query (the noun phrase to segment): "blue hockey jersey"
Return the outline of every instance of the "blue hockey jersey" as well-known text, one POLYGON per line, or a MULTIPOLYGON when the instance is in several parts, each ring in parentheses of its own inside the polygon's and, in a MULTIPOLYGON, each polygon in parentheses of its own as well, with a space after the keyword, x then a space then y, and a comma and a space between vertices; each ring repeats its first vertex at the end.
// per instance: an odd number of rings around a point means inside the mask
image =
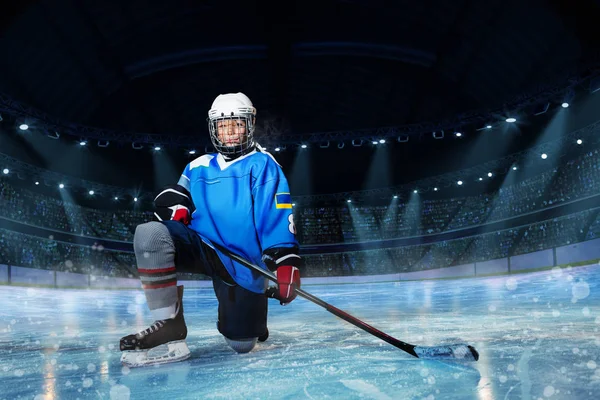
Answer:
MULTIPOLYGON (((190 191, 196 210, 192 215, 190 227, 199 234, 203 241, 210 245, 214 242, 222 245, 253 263, 267 269, 262 257, 265 250, 279 248, 297 248, 296 232, 293 218, 291 199, 288 183, 279 165, 270 154, 255 150, 232 161, 228 161, 220 154, 206 154, 192 161, 186 166, 178 183, 190 191)), ((225 267, 237 284, 251 291, 258 293, 264 292, 268 283, 266 279, 231 259, 215 249, 225 267)))

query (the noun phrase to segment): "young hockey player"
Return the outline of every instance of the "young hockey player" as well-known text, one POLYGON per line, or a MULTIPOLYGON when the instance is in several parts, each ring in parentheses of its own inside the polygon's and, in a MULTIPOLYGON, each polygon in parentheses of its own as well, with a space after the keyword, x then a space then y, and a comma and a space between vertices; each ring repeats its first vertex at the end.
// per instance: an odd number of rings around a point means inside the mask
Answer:
POLYGON ((134 237, 134 247, 140 278, 154 322, 150 327, 138 333, 123 337, 120 342, 123 365, 138 366, 179 361, 190 357, 190 352, 185 342, 187 331, 182 304, 183 286, 177 286, 176 272, 197 272, 211 277, 218 302, 218 330, 232 349, 239 353, 250 352, 258 342, 268 338, 266 279, 236 262, 214 248, 213 243, 222 245, 257 265, 276 271, 278 290, 271 291, 271 295, 285 305, 295 298, 295 288, 300 286, 300 264, 289 187, 281 168, 271 155, 263 150, 254 140, 256 110, 248 97, 241 92, 218 95, 208 113, 208 124, 211 140, 217 152, 199 157, 186 166, 177 185, 166 188, 155 199, 155 220, 137 226, 134 237))

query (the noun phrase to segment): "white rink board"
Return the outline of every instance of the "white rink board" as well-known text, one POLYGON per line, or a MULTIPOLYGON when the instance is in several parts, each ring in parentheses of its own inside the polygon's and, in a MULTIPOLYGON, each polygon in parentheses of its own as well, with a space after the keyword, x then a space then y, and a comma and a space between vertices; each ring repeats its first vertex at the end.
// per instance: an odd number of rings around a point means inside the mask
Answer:
POLYGON ((8 281, 8 266, 3 264, 0 264, 0 283, 7 283, 8 281))
POLYGON ((501 258, 503 259, 498 259, 481 262, 476 262, 476 275, 498 274, 501 273, 508 273, 508 258, 501 258))
POLYGON ((475 276, 475 264, 466 264, 457 266, 438 269, 400 273, 400 280, 412 280, 433 279, 446 278, 469 277, 475 276))
POLYGON ((23 267, 11 266, 11 283, 16 284, 41 285, 54 285, 54 271, 49 270, 45 270, 23 267))
POLYGON ((76 273, 57 271, 56 274, 56 287, 87 287, 88 285, 89 275, 76 273))
POLYGON ((529 253, 511 257, 510 260, 510 271, 519 271, 538 268, 547 267, 553 266, 553 249, 548 249, 546 250, 538 251, 533 253, 529 253))

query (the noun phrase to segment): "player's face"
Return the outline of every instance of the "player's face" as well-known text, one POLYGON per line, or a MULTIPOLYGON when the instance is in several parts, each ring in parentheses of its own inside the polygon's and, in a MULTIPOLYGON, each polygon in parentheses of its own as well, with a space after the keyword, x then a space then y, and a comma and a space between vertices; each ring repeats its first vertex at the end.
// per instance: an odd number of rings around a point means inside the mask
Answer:
POLYGON ((240 145, 246 138, 246 122, 241 119, 228 119, 217 121, 217 133, 218 139, 223 145, 227 146, 231 146, 240 145))

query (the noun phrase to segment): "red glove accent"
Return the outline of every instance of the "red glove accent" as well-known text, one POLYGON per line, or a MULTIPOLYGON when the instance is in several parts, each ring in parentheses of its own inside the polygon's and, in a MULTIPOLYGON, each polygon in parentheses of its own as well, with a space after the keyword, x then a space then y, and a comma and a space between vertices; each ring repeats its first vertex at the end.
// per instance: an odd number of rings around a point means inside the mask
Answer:
POLYGON ((182 205, 176 205, 169 207, 169 208, 173 210, 172 216, 172 220, 181 222, 188 226, 191 221, 191 216, 188 208, 182 205))
POLYGON ((301 287, 300 274, 298 268, 291 266, 279 266, 276 271, 278 288, 279 290, 279 299, 282 305, 289 303, 295 299, 296 295, 295 289, 301 287))

